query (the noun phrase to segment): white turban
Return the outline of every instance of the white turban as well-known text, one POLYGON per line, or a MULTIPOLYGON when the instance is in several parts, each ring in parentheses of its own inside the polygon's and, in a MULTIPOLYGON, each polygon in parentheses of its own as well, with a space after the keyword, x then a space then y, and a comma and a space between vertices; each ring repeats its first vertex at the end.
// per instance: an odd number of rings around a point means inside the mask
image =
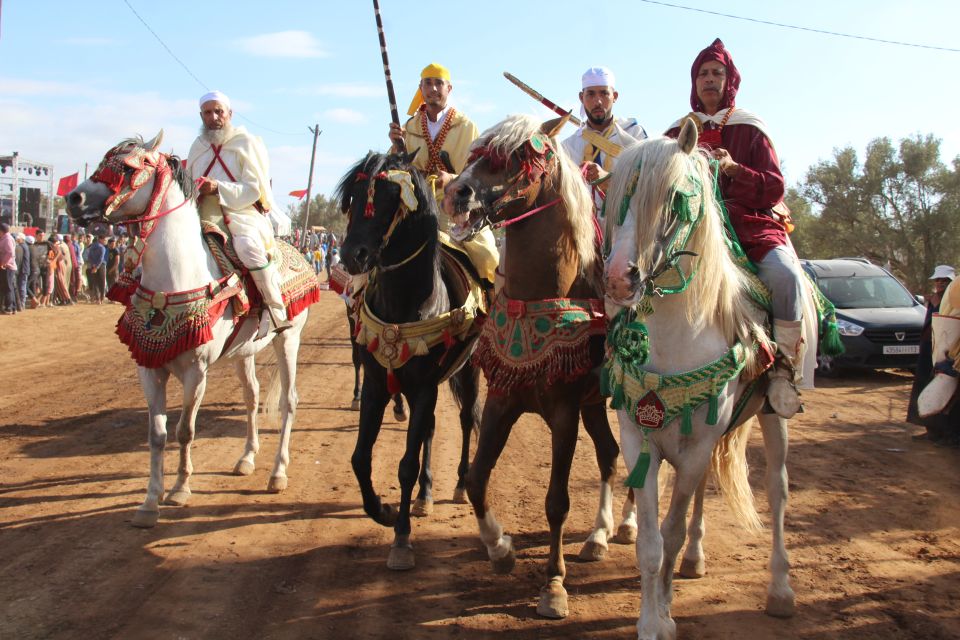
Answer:
POLYGON ((231 107, 230 98, 218 90, 214 90, 201 96, 199 100, 199 106, 202 108, 205 103, 211 101, 216 101, 220 103, 229 111, 231 107))
POLYGON ((582 90, 592 86, 604 86, 615 87, 615 77, 612 71, 605 67, 591 67, 582 75, 582 90))

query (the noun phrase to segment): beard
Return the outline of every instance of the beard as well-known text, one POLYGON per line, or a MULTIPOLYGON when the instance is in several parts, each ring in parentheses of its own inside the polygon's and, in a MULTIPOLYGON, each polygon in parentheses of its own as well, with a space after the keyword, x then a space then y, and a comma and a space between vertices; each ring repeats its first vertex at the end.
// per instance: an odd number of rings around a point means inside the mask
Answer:
POLYGON ((227 123, 220 129, 209 129, 204 126, 201 126, 200 131, 200 136, 211 144, 219 146, 223 144, 233 136, 234 128, 232 124, 227 123))
POLYGON ((610 111, 605 111, 602 116, 598 117, 593 115, 593 113, 587 113, 587 117, 590 123, 597 126, 601 126, 607 123, 611 119, 612 115, 612 110, 610 111))

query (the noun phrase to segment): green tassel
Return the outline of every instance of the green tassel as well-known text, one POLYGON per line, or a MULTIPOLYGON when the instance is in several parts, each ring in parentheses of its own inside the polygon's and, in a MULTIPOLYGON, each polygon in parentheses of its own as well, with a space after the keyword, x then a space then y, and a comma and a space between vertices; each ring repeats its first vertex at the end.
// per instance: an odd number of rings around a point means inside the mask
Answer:
POLYGON ((643 449, 638 458, 634 467, 625 481, 624 485, 629 487, 641 489, 644 488, 645 479, 651 463, 651 458, 645 440, 643 449))
POLYGON ((692 435, 692 417, 693 409, 688 400, 684 405, 682 411, 681 434, 684 435, 692 435))
POLYGON ((706 419, 706 423, 712 426, 717 424, 718 418, 718 395, 710 395, 708 402, 708 413, 706 419))
POLYGON ((826 327, 820 343, 820 353, 830 356, 837 356, 844 353, 845 349, 840 338, 839 331, 835 320, 835 316, 831 316, 825 324, 826 327))
POLYGON ((611 397, 610 378, 610 373, 607 366, 602 366, 600 374, 600 392, 603 397, 611 397))
POLYGON ((622 384, 616 384, 614 387, 611 403, 611 408, 618 410, 624 408, 625 402, 625 396, 623 386, 622 384))

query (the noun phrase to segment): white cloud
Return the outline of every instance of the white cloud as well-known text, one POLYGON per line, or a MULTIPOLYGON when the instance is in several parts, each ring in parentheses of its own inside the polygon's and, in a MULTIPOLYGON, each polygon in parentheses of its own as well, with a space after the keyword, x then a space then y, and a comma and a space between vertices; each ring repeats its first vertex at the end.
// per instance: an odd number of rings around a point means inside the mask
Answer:
POLYGON ((362 124, 367 121, 366 117, 361 112, 346 108, 334 108, 324 111, 324 116, 328 119, 338 123, 349 124, 362 124))
POLYGON ((235 43, 244 51, 255 56, 266 57, 311 58, 326 57, 330 55, 308 31, 284 31, 253 36, 236 40, 235 43))
POLYGON ((0 77, 0 85, 3 89, 3 94, 7 96, 72 95, 82 95, 89 96, 96 95, 94 91, 77 84, 36 80, 21 78, 0 77))
POLYGON ((327 84, 304 88, 296 91, 299 93, 303 93, 315 95, 324 95, 348 98, 363 97, 382 97, 386 95, 385 85, 376 85, 361 83, 337 83, 335 84, 327 84))

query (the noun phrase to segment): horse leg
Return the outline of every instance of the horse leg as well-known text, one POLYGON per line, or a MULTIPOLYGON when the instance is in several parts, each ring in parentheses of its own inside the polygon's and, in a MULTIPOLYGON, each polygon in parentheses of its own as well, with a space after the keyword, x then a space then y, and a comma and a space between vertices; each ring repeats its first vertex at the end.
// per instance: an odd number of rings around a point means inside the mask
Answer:
POLYGON ((480 538, 486 549, 494 571, 501 574, 510 573, 515 565, 515 555, 511 537, 503 533, 502 527, 495 517, 488 503, 487 493, 490 475, 506 443, 512 428, 521 415, 523 410, 519 400, 513 397, 494 396, 488 398, 484 405, 476 453, 467 473, 467 493, 477 519, 480 538))
POLYGON ((355 382, 353 392, 353 398, 351 404, 351 410, 356 411, 360 411, 361 397, 360 374, 361 365, 360 352, 360 347, 356 342, 354 336, 356 325, 356 321, 348 307, 347 312, 350 334, 351 352, 354 369, 354 378, 355 382))
POLYGON ((359 485, 363 501, 364 511, 376 522, 384 526, 393 526, 396 521, 396 511, 389 505, 383 504, 372 483, 372 452, 380 431, 384 412, 389 396, 385 387, 385 381, 378 380, 376 376, 366 375, 361 391, 361 399, 360 418, 356 445, 351 458, 351 464, 359 485))
MULTIPOLYGON (((547 582, 541 589, 537 612, 540 616, 556 619, 565 617, 568 613, 567 593, 563 585, 566 573, 563 551, 563 529, 569 510, 569 476, 576 447, 579 423, 579 406, 576 400, 565 401, 558 393, 545 409, 544 416, 551 431, 551 475, 546 500, 546 513, 550 529, 550 547, 547 565, 547 582)), ((612 527, 612 514, 610 514, 610 527, 612 527)))
POLYGON ((634 492, 628 488, 621 513, 621 521, 618 527, 617 532, 613 540, 616 544, 634 544, 637 539, 637 519, 636 506, 634 496, 634 492))
POLYGON ((435 429, 435 413, 438 391, 437 385, 420 388, 408 395, 411 412, 410 422, 408 426, 405 452, 399 464, 398 475, 401 491, 401 498, 396 522, 394 526, 395 538, 389 554, 387 565, 391 570, 403 570, 412 569, 415 564, 414 554, 410 540, 411 525, 410 520, 410 509, 413 490, 420 473, 420 450, 425 448, 435 429))
POLYGON ((613 536, 613 490, 612 485, 616 472, 616 461, 619 454, 619 447, 610 429, 603 402, 581 406, 580 412, 585 428, 593 442, 600 472, 600 500, 593 530, 589 536, 579 554, 580 561, 597 561, 605 557, 608 547, 608 542, 613 536))
POLYGON ((299 350, 302 326, 279 333, 274 340, 274 348, 276 353, 280 387, 279 406, 280 411, 279 442, 273 470, 269 479, 267 491, 271 493, 279 493, 286 489, 288 482, 287 471, 290 461, 289 446, 298 403, 298 395, 296 389, 297 357, 299 350))
POLYGON ((235 361, 235 368, 242 387, 247 417, 247 431, 244 452, 235 465, 233 472, 236 475, 249 476, 255 471, 255 457, 259 450, 259 445, 257 421, 257 414, 259 402, 259 384, 255 370, 255 359, 252 355, 235 361))
POLYGON ((704 508, 704 499, 707 480, 709 473, 705 472, 697 488, 693 502, 693 509, 689 521, 687 545, 684 552, 678 574, 685 578, 696 579, 705 576, 705 558, 702 544, 705 533, 704 508))
POLYGON ((136 527, 147 528, 155 526, 159 515, 159 504, 163 497, 164 489, 164 450, 167 436, 166 423, 166 384, 169 378, 169 373, 166 369, 138 367, 138 374, 147 404, 149 419, 148 439, 150 450, 150 472, 146 498, 134 514, 131 524, 136 527))
POLYGON ((463 367, 454 377, 451 382, 451 386, 460 405, 459 417, 461 429, 461 450, 460 461, 458 465, 458 478, 453 497, 453 502, 459 504, 467 504, 466 485, 466 480, 470 465, 469 461, 471 437, 473 432, 479 425, 479 412, 477 404, 479 393, 479 369, 468 365, 463 367))
POLYGON ((393 400, 394 404, 393 413, 395 421, 400 422, 406 421, 407 417, 404 405, 402 394, 398 393, 393 395, 393 400))
POLYGON ((192 492, 189 486, 189 479, 193 472, 191 452, 195 434, 196 419, 205 390, 206 384, 206 369, 196 365, 187 370, 182 378, 183 390, 183 409, 177 425, 177 439, 180 446, 180 454, 177 478, 174 485, 164 500, 164 504, 174 506, 186 506, 192 492))
MULTIPOLYGON (((419 489, 417 497, 411 508, 411 515, 417 517, 425 517, 431 514, 433 510, 432 483, 433 483, 431 467, 433 437, 435 433, 435 416, 434 423, 424 436, 422 448, 422 462, 419 469, 419 489)), ((408 434, 411 432, 408 427, 408 434)))
POLYGON ((769 615, 777 617, 791 617, 795 610, 795 596, 789 581, 790 564, 784 541, 784 516, 788 498, 788 479, 786 465, 786 459, 788 448, 788 426, 786 420, 776 415, 758 414, 762 430, 767 468, 766 473, 766 485, 771 514, 773 541, 770 564, 771 580, 767 593, 766 611, 769 615))

